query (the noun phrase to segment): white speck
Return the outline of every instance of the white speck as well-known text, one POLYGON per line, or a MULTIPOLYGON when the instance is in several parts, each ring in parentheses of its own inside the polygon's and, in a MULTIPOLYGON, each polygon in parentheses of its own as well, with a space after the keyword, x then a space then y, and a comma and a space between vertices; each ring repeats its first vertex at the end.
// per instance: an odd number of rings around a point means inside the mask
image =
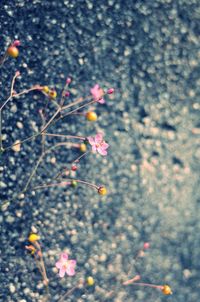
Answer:
POLYGON ((9 289, 11 293, 15 293, 16 289, 14 285, 12 284, 10 284, 9 289))

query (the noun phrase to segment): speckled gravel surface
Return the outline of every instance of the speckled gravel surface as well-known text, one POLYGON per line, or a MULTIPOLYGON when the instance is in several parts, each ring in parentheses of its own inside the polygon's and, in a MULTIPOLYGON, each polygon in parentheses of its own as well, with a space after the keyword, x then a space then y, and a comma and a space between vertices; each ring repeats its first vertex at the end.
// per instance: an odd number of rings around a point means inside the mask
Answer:
MULTIPOLYGON (((60 96, 67 75, 73 76, 71 100, 78 96, 87 95, 91 87, 96 83, 106 88, 113 87, 117 90, 114 97, 106 98, 106 104, 97 106, 99 121, 92 124, 79 117, 71 117, 51 128, 52 132, 86 136, 93 135, 100 130, 104 131, 106 140, 110 143, 109 155, 105 158, 91 154, 81 162, 77 177, 106 186, 109 192, 106 197, 101 197, 94 191, 83 186, 76 188, 52 188, 41 191, 29 191, 23 199, 16 198, 0 212, 1 231, 0 289, 0 301, 17 302, 41 301, 45 293, 40 276, 31 258, 24 249, 27 237, 33 226, 40 234, 50 284, 51 301, 58 301, 60 296, 77 284, 80 277, 85 278, 90 275, 95 279, 95 286, 75 290, 65 301, 91 301, 140 302, 149 301, 198 302, 200 294, 199 269, 200 231, 199 165, 200 153, 199 145, 200 133, 199 70, 200 48, 200 6, 198 0, 143 0, 138 1, 122 0, 82 0, 78 1, 60 0, 22 0, 8 1, 0 0, 0 25, 1 29, 0 46, 1 54, 13 39, 21 39, 20 55, 16 60, 9 59, 1 70, 0 84, 1 104, 9 93, 11 79, 17 69, 22 73, 15 86, 20 90, 35 84, 48 85, 56 88, 60 96), (54 266, 62 250, 69 251, 71 259, 77 259, 77 276, 59 279, 54 266), (138 273, 142 275, 142 281, 157 284, 170 284, 174 295, 167 297, 155 289, 130 286, 125 288, 118 285, 138 273), (134 259, 146 240, 152 245, 143 258, 134 259), (105 295, 115 288, 115 295, 109 298, 105 295)), ((0 156, 0 198, 3 203, 17 194, 23 186, 41 152, 41 137, 22 145, 20 152, 8 151, 0 156)), ((38 113, 46 101, 44 96, 39 93, 32 93, 8 104, 3 116, 3 145, 7 146, 36 132, 41 128, 41 120, 38 113)), ((40 167, 32 185, 45 182, 78 153, 62 148, 46 158, 45 164, 40 167)))

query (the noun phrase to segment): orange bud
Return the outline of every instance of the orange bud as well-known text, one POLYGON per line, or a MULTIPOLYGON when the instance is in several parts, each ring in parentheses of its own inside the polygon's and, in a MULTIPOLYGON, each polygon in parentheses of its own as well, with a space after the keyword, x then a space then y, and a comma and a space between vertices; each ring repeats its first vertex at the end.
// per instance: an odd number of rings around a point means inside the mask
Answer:
POLYGON ((83 144, 80 144, 80 151, 84 153, 85 151, 86 153, 87 148, 85 143, 81 143, 83 144))
POLYGON ((10 46, 9 48, 8 46, 7 53, 8 55, 14 58, 18 57, 19 53, 19 52, 18 48, 14 46, 10 46))
POLYGON ((171 289, 168 285, 164 285, 162 289, 163 294, 167 295, 171 295, 172 294, 172 290, 171 289))
POLYGON ((89 121, 96 121, 97 119, 97 114, 94 112, 87 112, 86 115, 86 119, 89 121))
POLYGON ((104 187, 102 186, 98 188, 98 193, 101 195, 106 195, 107 193, 107 189, 104 187))

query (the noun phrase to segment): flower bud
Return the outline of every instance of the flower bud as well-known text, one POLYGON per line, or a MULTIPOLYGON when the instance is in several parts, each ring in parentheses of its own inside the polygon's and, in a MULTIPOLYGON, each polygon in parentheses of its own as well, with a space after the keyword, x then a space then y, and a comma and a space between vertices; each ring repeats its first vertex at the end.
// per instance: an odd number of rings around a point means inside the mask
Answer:
POLYGON ((77 187, 78 184, 77 181, 73 180, 71 182, 71 186, 73 187, 77 187))
POLYGON ((12 46, 16 46, 15 47, 22 45, 21 44, 20 40, 15 40, 12 45, 12 46))
POLYGON ((69 97, 70 96, 70 92, 68 91, 66 91, 65 96, 65 97, 69 97))
POLYGON ((19 54, 19 52, 18 48, 14 46, 10 46, 9 48, 8 46, 7 53, 10 57, 17 58, 19 54))
POLYGON ((110 88, 107 90, 107 94, 111 94, 114 93, 115 89, 114 91, 114 88, 110 88))
POLYGON ((86 153, 87 147, 85 143, 81 143, 80 146, 80 151, 84 153, 85 151, 86 153))
POLYGON ((49 97, 52 99, 56 99, 57 95, 57 92, 55 90, 51 90, 49 93, 49 97))
POLYGON ((30 246, 25 246, 26 249, 31 252, 32 256, 36 251, 36 248, 32 245, 28 245, 30 246))
POLYGON ((89 286, 93 286, 95 282, 93 277, 90 276, 86 278, 88 279, 86 280, 87 282, 88 287, 89 286))
POLYGON ((143 245, 143 249, 145 249, 145 250, 150 248, 150 243, 149 242, 145 242, 143 245))
POLYGON ((98 194, 101 195, 106 195, 107 193, 107 189, 104 187, 102 186, 98 188, 98 194))
POLYGON ((43 92, 48 94, 49 92, 49 87, 47 86, 43 86, 42 90, 43 92))
POLYGON ((166 295, 171 295, 172 294, 172 290, 171 289, 168 285, 164 285, 162 289, 163 294, 166 295))
POLYGON ((29 241, 33 243, 39 240, 40 238, 40 236, 34 233, 33 233, 29 235, 28 240, 29 241))
POLYGON ((86 119, 89 121, 96 121, 97 119, 97 114, 94 112, 87 112, 86 115, 86 119))
POLYGON ((66 80, 66 84, 70 84, 72 80, 71 79, 69 76, 66 80))
POLYGON ((71 170, 73 171, 75 171, 79 168, 75 165, 72 165, 71 170))

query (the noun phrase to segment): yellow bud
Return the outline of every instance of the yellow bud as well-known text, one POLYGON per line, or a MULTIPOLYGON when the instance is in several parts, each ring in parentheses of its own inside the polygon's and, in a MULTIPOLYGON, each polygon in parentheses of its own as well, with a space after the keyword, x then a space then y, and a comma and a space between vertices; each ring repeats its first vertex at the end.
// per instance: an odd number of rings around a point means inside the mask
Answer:
POLYGON ((49 93, 49 87, 47 86, 43 86, 42 91, 45 93, 49 93))
POLYGON ((94 112, 87 112, 86 115, 86 119, 89 121, 96 121, 97 119, 97 114, 94 112))
POLYGON ((28 240, 33 243, 39 240, 40 238, 40 236, 36 234, 33 233, 29 235, 28 240))
POLYGON ((18 57, 19 53, 19 52, 18 48, 14 46, 10 46, 9 48, 8 46, 7 53, 8 55, 14 58, 18 57))
POLYGON ((107 189, 104 187, 99 187, 98 192, 100 195, 106 195, 107 193, 107 189))
POLYGON ((95 282, 93 277, 89 276, 88 278, 87 276, 87 285, 89 286, 93 286, 95 282))
POLYGON ((164 285, 162 289, 163 294, 167 295, 171 295, 172 294, 172 290, 171 289, 168 285, 164 285))
POLYGON ((53 99, 55 99, 57 96, 57 92, 55 90, 51 90, 49 93, 49 97, 53 99))
POLYGON ((80 144, 80 151, 84 153, 85 151, 86 153, 87 147, 85 143, 81 143, 83 144, 80 144))

